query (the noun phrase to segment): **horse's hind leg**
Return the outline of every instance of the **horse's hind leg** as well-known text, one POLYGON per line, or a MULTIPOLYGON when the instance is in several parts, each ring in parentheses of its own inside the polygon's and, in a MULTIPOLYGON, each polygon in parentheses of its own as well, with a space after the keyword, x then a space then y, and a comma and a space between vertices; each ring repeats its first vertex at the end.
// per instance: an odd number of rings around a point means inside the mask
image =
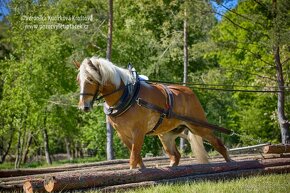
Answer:
POLYGON ((214 148, 217 151, 222 155, 227 162, 233 161, 229 158, 228 152, 224 145, 219 138, 218 138, 213 134, 212 130, 206 128, 194 126, 190 124, 187 124, 188 128, 192 131, 193 134, 196 134, 200 136, 204 139, 208 141, 214 148))
POLYGON ((176 145, 175 140, 178 136, 176 133, 172 132, 168 132, 168 133, 158 135, 158 136, 161 141, 164 148, 170 159, 170 166, 177 166, 179 163, 181 155, 177 149, 176 145))
POLYGON ((227 162, 230 162, 234 160, 230 159, 228 152, 224 145, 219 138, 218 138, 214 135, 212 131, 207 134, 208 135, 203 136, 215 149, 217 151, 222 155, 227 162))

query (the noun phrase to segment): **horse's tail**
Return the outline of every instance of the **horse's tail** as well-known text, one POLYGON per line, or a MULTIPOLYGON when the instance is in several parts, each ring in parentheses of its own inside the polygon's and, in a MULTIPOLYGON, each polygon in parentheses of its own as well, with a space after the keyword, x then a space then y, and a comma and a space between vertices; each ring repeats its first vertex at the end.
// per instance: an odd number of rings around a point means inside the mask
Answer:
POLYGON ((196 158, 198 163, 200 164, 204 164, 209 163, 208 159, 208 155, 205 149, 203 144, 203 140, 202 137, 199 136, 194 134, 189 131, 188 134, 188 135, 183 134, 183 133, 179 135, 181 137, 187 139, 191 146, 191 149, 196 158))

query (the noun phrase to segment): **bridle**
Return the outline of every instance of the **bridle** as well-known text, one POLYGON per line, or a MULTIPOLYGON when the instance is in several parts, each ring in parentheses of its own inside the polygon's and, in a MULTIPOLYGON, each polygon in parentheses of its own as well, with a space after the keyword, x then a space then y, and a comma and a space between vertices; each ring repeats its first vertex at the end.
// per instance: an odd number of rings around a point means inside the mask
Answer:
MULTIPOLYGON (((93 96, 93 98, 91 102, 91 105, 93 105, 95 101, 99 101, 105 98, 106 97, 111 95, 115 93, 128 87, 129 86, 133 85, 133 83, 128 83, 130 84, 120 86, 119 88, 109 93, 98 97, 99 93, 101 92, 101 88, 99 84, 99 86, 95 93, 80 93, 80 96, 93 96)), ((90 64, 92 63, 87 63, 96 71, 98 71, 98 69, 93 65, 90 64)), ((89 61, 91 61, 90 58, 89 61)))
POLYGON ((129 84, 121 86, 117 89, 107 94, 99 96, 98 98, 98 96, 100 92, 100 86, 97 90, 96 88, 96 92, 94 94, 92 93, 80 93, 80 96, 93 96, 93 100, 91 102, 92 106, 95 101, 99 101, 105 98, 106 97, 111 95, 119 91, 124 89, 129 86, 133 84, 131 83, 129 83, 129 84))

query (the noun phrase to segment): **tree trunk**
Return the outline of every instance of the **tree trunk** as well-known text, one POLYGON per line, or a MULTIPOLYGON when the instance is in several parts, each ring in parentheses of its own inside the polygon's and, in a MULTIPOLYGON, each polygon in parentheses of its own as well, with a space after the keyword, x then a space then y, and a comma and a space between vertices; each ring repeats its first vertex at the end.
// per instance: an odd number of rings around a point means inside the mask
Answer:
POLYGON ((68 139, 66 138, 68 137, 65 137, 65 141, 66 151, 67 159, 69 160, 73 160, 72 155, 71 157, 71 152, 70 143, 68 139))
MULTIPOLYGON (((188 74, 188 32, 187 15, 187 11, 185 7, 184 16, 184 23, 183 27, 184 39, 183 46, 184 44, 184 65, 183 80, 184 86, 186 86, 188 74)), ((184 138, 180 138, 180 149, 183 153, 185 149, 185 140, 184 138)), ((188 130, 186 130, 185 129, 184 134, 187 134, 188 130)))
POLYGON ((42 129, 43 134, 43 138, 44 148, 46 161, 50 166, 52 163, 49 151, 49 142, 47 130, 45 127, 42 129))
POLYGON ((27 140, 24 151, 23 150, 22 163, 26 163, 28 158, 28 155, 32 141, 32 133, 30 132, 28 132, 27 140))
POLYGON ((106 58, 109 60, 111 60, 112 46, 112 40, 113 24, 113 0, 108 0, 109 7, 108 16, 109 19, 108 24, 108 32, 107 43, 106 58))
POLYGON ((277 20, 277 0, 272 0, 273 6, 273 10, 272 10, 274 18, 273 20, 274 22, 274 42, 273 51, 277 77, 278 91, 277 111, 278 115, 278 120, 280 128, 281 134, 281 140, 282 144, 290 144, 290 136, 289 127, 290 123, 285 114, 285 86, 283 74, 283 70, 281 61, 280 56, 280 27, 276 20, 277 20))
POLYGON ((286 116, 285 113, 285 85, 283 75, 283 71, 281 61, 280 59, 279 46, 276 46, 276 48, 274 48, 274 53, 276 68, 277 75, 278 91, 277 111, 278 115, 278 119, 281 132, 281 138, 282 144, 290 144, 290 138, 289 125, 289 121, 286 116))
POLYGON ((14 165, 15 169, 20 167, 21 157, 21 130, 19 127, 18 131, 18 135, 16 148, 16 152, 15 163, 14 165))
POLYGON ((44 114, 43 126, 42 130, 43 138, 43 142, 45 155, 46 161, 50 166, 52 163, 49 151, 49 139, 46 127, 46 123, 47 115, 46 110, 44 114))
MULTIPOLYGON (((112 41, 113 23, 113 0, 108 0, 109 8, 108 14, 109 18, 108 27, 107 47, 106 56, 107 60, 111 61, 112 45, 112 41)), ((106 119, 107 137, 107 160, 111 160, 114 159, 113 142, 113 129, 111 125, 108 120, 108 118, 106 115, 106 119)))
POLYGON ((79 154, 80 158, 84 158, 83 146, 81 142, 78 142, 79 154))
POLYGON ((106 148, 107 156, 107 160, 113 160, 114 158, 113 142, 113 129, 111 125, 108 120, 108 116, 106 116, 106 121, 107 137, 107 144, 106 148))
POLYGON ((6 156, 7 156, 9 151, 11 147, 12 141, 14 136, 15 130, 13 127, 13 125, 14 124, 10 123, 10 127, 11 131, 9 141, 8 141, 6 150, 4 150, 4 146, 3 144, 3 148, 2 152, 3 150, 1 157, 0 164, 5 162, 6 156))

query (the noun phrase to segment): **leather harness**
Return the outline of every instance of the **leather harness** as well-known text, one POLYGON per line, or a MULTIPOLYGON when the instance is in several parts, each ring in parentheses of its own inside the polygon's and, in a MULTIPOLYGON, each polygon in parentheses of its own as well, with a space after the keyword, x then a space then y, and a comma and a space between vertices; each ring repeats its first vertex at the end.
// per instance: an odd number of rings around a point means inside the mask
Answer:
POLYGON ((202 121, 191 117, 180 115, 174 112, 173 113, 174 97, 172 91, 166 85, 160 84, 160 85, 166 94, 166 108, 163 108, 157 105, 150 103, 146 101, 141 98, 138 98, 140 87, 140 80, 137 79, 136 83, 129 85, 133 88, 126 86, 123 94, 117 104, 111 107, 109 107, 106 103, 104 109, 105 114, 111 117, 116 117, 120 116, 128 110, 132 106, 136 103, 140 106, 159 113, 160 115, 159 119, 151 131, 146 134, 153 134, 163 122, 164 118, 168 119, 173 118, 187 122, 197 126, 200 126, 216 130, 223 133, 230 134, 233 132, 225 128, 202 121), (132 90, 132 92, 129 91, 132 90))
POLYGON ((166 94, 166 109, 164 109, 158 106, 151 103, 149 103, 144 100, 140 98, 137 99, 137 104, 142 107, 144 107, 148 109, 153 110, 159 113, 160 113, 160 115, 159 119, 151 131, 146 134, 153 134, 162 123, 165 117, 166 118, 172 118, 173 111, 172 111, 174 103, 174 99, 172 91, 165 85, 161 84, 160 85, 165 92, 166 94))
POLYGON ((104 111, 106 115, 113 117, 117 117, 122 115, 124 113, 134 104, 139 93, 140 87, 140 81, 137 81, 133 84, 129 84, 128 86, 124 87, 124 91, 122 96, 121 96, 119 100, 115 105, 110 107, 105 103, 104 107, 104 111))

